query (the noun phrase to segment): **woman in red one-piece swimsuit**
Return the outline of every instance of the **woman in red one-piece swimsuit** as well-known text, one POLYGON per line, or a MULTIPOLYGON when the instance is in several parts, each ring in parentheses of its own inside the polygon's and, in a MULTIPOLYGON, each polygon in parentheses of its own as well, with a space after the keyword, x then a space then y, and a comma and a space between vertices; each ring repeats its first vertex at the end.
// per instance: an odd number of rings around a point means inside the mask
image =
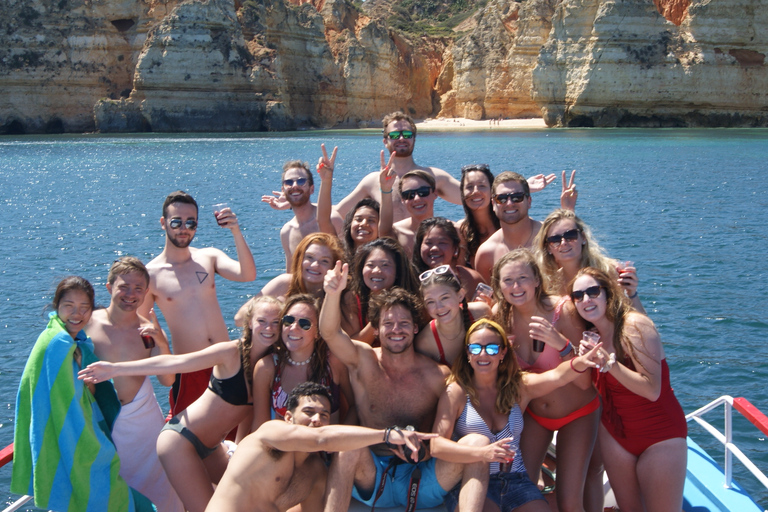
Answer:
MULTIPOLYGON (((687 430, 685 416, 670 386, 668 367, 658 331, 648 317, 633 310, 629 301, 614 279, 602 271, 587 267, 579 271, 569 288, 572 299, 580 316, 595 326, 601 337, 604 373, 594 372, 596 384, 603 399, 603 410, 598 436, 605 466, 621 512, 644 511, 681 511, 687 454, 686 440, 687 430)), ((583 343, 581 349, 589 348, 583 343)))

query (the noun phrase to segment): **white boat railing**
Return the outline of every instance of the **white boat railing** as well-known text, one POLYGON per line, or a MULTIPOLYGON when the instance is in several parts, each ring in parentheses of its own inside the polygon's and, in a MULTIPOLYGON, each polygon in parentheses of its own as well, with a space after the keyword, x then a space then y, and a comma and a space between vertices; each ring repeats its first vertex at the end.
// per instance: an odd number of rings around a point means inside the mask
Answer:
MULTIPOLYGON (((13 443, 0 450, 0 467, 4 466, 10 462, 12 462, 13 454, 13 443)), ((24 505, 28 502, 33 499, 32 496, 25 495, 13 502, 8 507, 3 510, 3 512, 13 512, 20 509, 24 505)))
POLYGON ((724 395, 701 408, 686 415, 686 421, 694 421, 700 425, 724 446, 724 458, 723 465, 725 477, 724 485, 727 489, 732 487, 732 458, 734 454, 743 465, 768 489, 768 477, 759 469, 752 462, 737 446, 732 443, 732 412, 734 408, 738 411, 762 432, 768 435, 768 418, 748 401, 742 397, 734 398, 728 395, 724 395), (716 408, 724 404, 725 433, 721 432, 700 416, 716 408))

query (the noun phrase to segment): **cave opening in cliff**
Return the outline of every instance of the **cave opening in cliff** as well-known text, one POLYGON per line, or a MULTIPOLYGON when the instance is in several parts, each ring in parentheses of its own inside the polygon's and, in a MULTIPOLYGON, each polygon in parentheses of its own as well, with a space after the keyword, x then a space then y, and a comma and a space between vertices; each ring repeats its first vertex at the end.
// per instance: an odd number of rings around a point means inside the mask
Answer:
POLYGON ((14 119, 4 125, 5 126, 0 127, 0 134, 11 135, 21 135, 25 134, 25 129, 23 124, 21 121, 14 119))
POLYGON ((111 22, 119 32, 125 32, 135 25, 135 21, 132 19, 119 19, 113 20, 111 22))

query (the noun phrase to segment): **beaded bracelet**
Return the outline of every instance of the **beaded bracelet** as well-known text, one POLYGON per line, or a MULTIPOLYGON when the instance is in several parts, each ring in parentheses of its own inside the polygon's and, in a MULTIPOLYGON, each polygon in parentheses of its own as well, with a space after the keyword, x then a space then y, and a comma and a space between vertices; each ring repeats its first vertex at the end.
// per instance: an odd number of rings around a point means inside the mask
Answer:
POLYGON ((571 359, 570 361, 570 365, 571 369, 577 373, 581 374, 586 372, 586 369, 580 371, 575 368, 573 363, 574 359, 571 359))

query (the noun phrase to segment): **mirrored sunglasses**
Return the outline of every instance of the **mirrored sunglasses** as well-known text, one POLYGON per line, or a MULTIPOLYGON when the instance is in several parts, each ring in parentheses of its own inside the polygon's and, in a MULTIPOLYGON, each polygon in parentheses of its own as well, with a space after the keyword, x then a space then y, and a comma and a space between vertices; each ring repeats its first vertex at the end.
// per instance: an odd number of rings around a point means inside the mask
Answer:
POLYGON ((169 225, 171 229, 177 229, 181 228, 182 224, 189 230, 195 230, 198 224, 196 220, 190 219, 184 221, 180 218, 173 218, 169 221, 169 225))
POLYGON ((494 195, 493 197, 494 201, 498 204, 506 204, 509 199, 513 203, 521 203, 529 195, 523 192, 519 193, 510 193, 494 195))
POLYGON ((487 355, 492 356, 499 354, 500 350, 500 344, 491 344, 483 345, 475 343, 467 345, 467 349, 470 354, 475 355, 479 355, 484 349, 487 355))
POLYGON ((392 140, 398 140, 401 136, 405 139, 411 139, 414 135, 413 131, 409 130, 401 130, 399 131, 394 131, 387 133, 387 137, 392 140))
POLYGON ((305 318, 298 318, 292 315, 285 315, 282 319, 282 323, 283 327, 289 327, 298 321, 298 324, 301 329, 307 331, 311 328, 312 324, 310 320, 305 318))
POLYGON ((287 187, 291 187, 295 184, 299 186, 299 187, 303 187, 307 182, 307 178, 300 178, 296 179, 287 179, 283 180, 283 186, 287 187))

